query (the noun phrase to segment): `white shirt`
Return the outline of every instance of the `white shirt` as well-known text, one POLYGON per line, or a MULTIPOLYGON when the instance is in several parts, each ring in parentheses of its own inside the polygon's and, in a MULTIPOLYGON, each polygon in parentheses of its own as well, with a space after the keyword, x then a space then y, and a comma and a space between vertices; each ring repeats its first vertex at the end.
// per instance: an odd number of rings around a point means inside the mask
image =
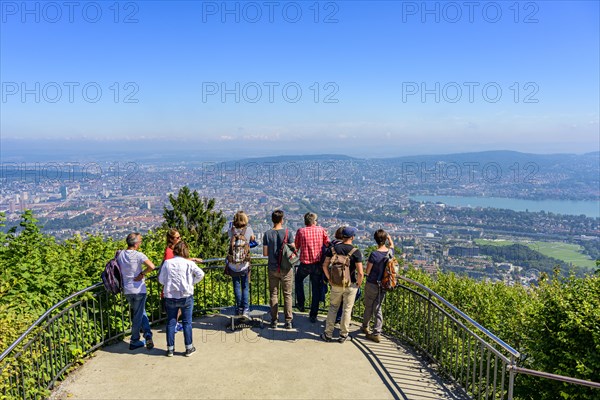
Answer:
POLYGON ((204 277, 205 273, 192 261, 178 256, 164 261, 161 267, 158 280, 164 287, 164 298, 180 299, 191 296, 194 292, 194 285, 201 281, 204 277))
POLYGON ((122 277, 122 281, 124 294, 143 294, 147 292, 145 283, 145 279, 138 281, 134 281, 134 278, 140 274, 144 268, 143 264, 149 258, 141 252, 134 250, 123 250, 119 255, 117 261, 121 269, 122 277))

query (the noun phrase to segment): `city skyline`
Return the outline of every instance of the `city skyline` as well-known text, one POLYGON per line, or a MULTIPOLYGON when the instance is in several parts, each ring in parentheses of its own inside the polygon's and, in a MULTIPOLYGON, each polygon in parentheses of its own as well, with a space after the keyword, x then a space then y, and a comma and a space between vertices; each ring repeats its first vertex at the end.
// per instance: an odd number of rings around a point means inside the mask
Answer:
POLYGON ((599 117, 599 3, 583 2, 372 2, 172 2, 119 2, 113 3, 77 2, 72 8, 61 3, 2 2, 0 73, 2 84, 0 135, 0 157, 6 157, 7 150, 31 157, 32 142, 39 141, 40 152, 54 148, 76 155, 88 146, 104 154, 134 143, 139 152, 190 151, 207 154, 241 152, 246 156, 337 153, 365 157, 387 157, 426 154, 443 154, 489 150, 510 150, 534 153, 586 153, 600 150, 599 117))

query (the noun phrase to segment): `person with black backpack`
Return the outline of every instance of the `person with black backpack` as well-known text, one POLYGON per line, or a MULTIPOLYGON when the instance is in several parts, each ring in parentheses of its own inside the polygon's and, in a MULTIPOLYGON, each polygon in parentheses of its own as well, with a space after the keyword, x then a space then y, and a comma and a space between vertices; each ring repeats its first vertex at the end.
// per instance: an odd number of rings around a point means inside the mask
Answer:
POLYGON ((332 341, 332 336, 337 312, 343 299, 344 307, 340 324, 340 336, 337 342, 344 343, 349 337, 349 325, 358 288, 362 285, 363 275, 362 255, 359 249, 355 248, 352 244, 357 231, 355 227, 345 227, 342 231, 343 242, 330 248, 327 253, 327 257, 323 265, 323 271, 327 278, 331 286, 330 297, 330 305, 327 316, 325 331, 321 334, 321 338, 327 342, 332 341))
POLYGON ((272 215, 273 228, 264 233, 263 240, 263 255, 268 257, 268 271, 271 313, 271 328, 276 328, 278 321, 278 290, 280 285, 283 293, 284 303, 284 307, 285 329, 292 329, 292 322, 293 318, 292 307, 292 289, 294 273, 293 266, 288 259, 284 259, 284 254, 290 249, 294 249, 293 245, 294 239, 293 235, 287 228, 283 228, 284 214, 283 210, 275 210, 272 215), (283 248, 289 246, 287 250, 283 248))
POLYGON ((379 344, 383 323, 383 315, 381 310, 381 306, 385 296, 385 292, 381 287, 380 283, 382 279, 384 271, 390 257, 394 257, 394 245, 391 237, 384 229, 379 229, 374 234, 374 239, 378 247, 369 257, 366 270, 367 280, 364 292, 364 301, 365 307, 361 331, 366 334, 366 338, 379 344), (374 327, 372 333, 369 329, 369 323, 375 314, 374 327), (389 242, 389 247, 386 246, 386 242, 389 242))
POLYGON ((232 224, 228 232, 230 242, 228 254, 226 261, 226 273, 232 277, 233 286, 235 298, 236 315, 242 315, 245 319, 250 319, 249 314, 249 297, 250 263, 251 258, 250 251, 250 242, 255 241, 255 236, 252 228, 248 225, 249 221, 248 217, 244 211, 238 211, 234 216, 232 224))

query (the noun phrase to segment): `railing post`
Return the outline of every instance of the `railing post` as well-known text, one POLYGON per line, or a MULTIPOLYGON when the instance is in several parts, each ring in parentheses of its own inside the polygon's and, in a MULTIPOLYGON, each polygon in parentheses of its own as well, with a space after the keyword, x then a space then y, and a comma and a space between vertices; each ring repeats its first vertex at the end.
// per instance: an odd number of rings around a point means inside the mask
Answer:
POLYGON ((508 368, 509 368, 509 374, 508 395, 508 400, 512 400, 513 398, 513 391, 515 375, 516 373, 514 368, 516 365, 515 356, 511 354, 510 364, 508 368))
POLYGON ((427 350, 428 353, 433 354, 430 347, 432 343, 431 332, 432 328, 431 313, 431 308, 432 298, 431 294, 428 294, 427 313, 427 325, 425 341, 424 346, 427 350))

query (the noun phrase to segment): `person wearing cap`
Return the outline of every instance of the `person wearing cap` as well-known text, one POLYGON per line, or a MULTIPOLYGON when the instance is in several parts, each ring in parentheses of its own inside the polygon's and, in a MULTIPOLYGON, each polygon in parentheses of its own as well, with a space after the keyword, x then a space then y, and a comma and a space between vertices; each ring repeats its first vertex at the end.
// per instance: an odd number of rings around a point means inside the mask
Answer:
POLYGON ((319 309, 319 303, 321 295, 323 282, 322 277, 321 259, 323 246, 327 246, 330 241, 325 229, 317 224, 317 215, 310 212, 304 215, 305 227, 298 229, 296 235, 294 243, 295 247, 300 253, 300 263, 295 276, 296 304, 299 311, 304 312, 305 297, 304 288, 304 281, 307 276, 310 276, 312 292, 312 297, 309 317, 311 324, 316 322, 319 309))
MULTIPOLYGON (((342 243, 334 246, 333 249, 336 254, 347 256, 350 255, 350 268, 351 283, 348 287, 336 286, 332 285, 330 295, 330 305, 327 316, 325 331, 320 335, 323 340, 328 342, 332 341, 332 337, 337 311, 343 299, 344 306, 340 323, 340 335, 338 342, 342 343, 346 341, 349 336, 349 325, 358 289, 361 285, 364 277, 362 259, 362 253, 352 245, 357 229, 353 227, 345 227, 342 232, 342 243)), ((323 267, 323 272, 329 280, 329 266, 334 253, 329 248, 323 267)))

